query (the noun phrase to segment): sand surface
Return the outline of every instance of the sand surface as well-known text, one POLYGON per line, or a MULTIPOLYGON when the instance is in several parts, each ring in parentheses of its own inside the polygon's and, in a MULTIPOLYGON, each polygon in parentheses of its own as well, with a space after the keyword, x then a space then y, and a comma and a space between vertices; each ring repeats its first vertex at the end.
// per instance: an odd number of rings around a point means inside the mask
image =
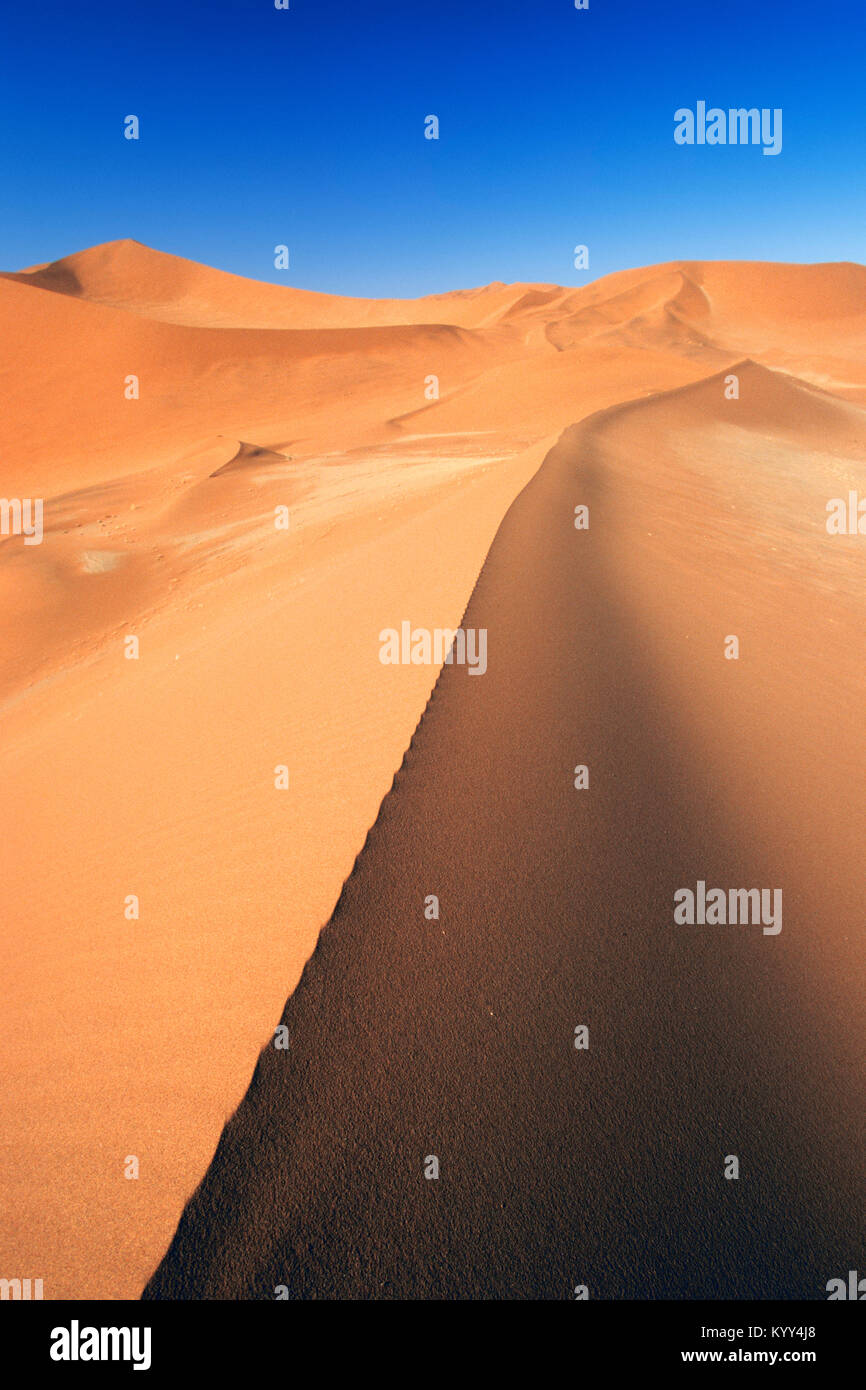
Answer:
MULTIPOLYGON (((861 899, 863 540, 825 534, 824 502, 865 483, 866 273, 862 267, 686 263, 625 272, 581 289, 497 285, 409 302, 348 300, 251 282, 122 241, 0 279, 0 362, 6 434, 1 494, 46 499, 43 545, 0 538, 4 972, 3 1269, 44 1280, 46 1297, 135 1297, 161 1257, 374 821, 377 825, 289 1011, 293 1051, 266 1060, 236 1133, 267 1103, 287 1145, 255 1182, 231 1144, 207 1182, 220 1193, 222 1256, 201 1236, 202 1206, 191 1212, 195 1263, 165 1266, 163 1288, 262 1293, 278 1266, 308 1294, 338 1287, 339 1250, 355 1241, 342 1284, 367 1296, 400 1288, 527 1292, 550 1255, 541 1290, 562 1297, 562 1279, 635 1280, 623 1226, 664 1165, 674 1163, 675 1111, 691 1179, 709 1163, 696 1214, 738 1189, 716 1181, 733 1127, 781 1189, 772 1220, 788 1211, 787 1184, 808 1174, 807 1221, 838 1249, 838 1208, 853 1178, 861 1112, 852 1104, 864 962, 856 914, 861 899), (387 625, 456 626, 497 536, 472 602, 490 628, 490 670, 481 680, 447 667, 391 797, 376 817, 436 681, 435 667, 382 667, 377 633, 387 625), (785 887, 785 930, 772 940, 741 929, 672 929, 667 904, 677 882, 742 871, 751 882, 785 887), (588 1252, 615 1235, 627 1267, 603 1274, 588 1252), (338 1179, 347 1195, 330 1251, 319 1245, 338 1179), (553 1188, 587 1174, 579 1220, 553 1188), (568 1048, 574 1024, 599 1021, 586 1056, 568 1048), (394 1260, 394 1221, 415 1232, 412 1259, 394 1260), (264 1196, 285 1200, 282 1222, 264 1233, 264 1196), (490 1263, 468 1261, 471 1231, 490 1241, 490 1263), (575 793, 568 768, 590 763, 592 791, 575 793), (573 505, 591 500, 591 532, 573 531, 573 505), (502 1265, 522 1231, 530 1246, 509 1276, 502 1265), (443 1159, 438 1185, 419 1176, 428 1152, 443 1159), (424 921, 424 893, 441 895, 441 923, 424 921), (741 662, 721 658, 727 632, 741 634, 741 662), (785 1176, 778 1173, 797 1123, 803 1138, 785 1176), (650 1114, 663 1117, 652 1143, 636 1136, 650 1114), (741 375, 741 400, 724 399, 727 372, 741 375), (430 1256, 439 1237, 450 1252, 437 1276, 430 1256), (288 507, 289 531, 274 529, 274 508, 288 507), (124 659, 126 636, 139 637, 139 660, 124 659), (773 1120, 756 1133, 758 1099, 773 1120)), ((670 1275, 641 1273, 647 1293, 688 1277, 683 1254, 670 1275)), ((790 1241, 779 1258, 782 1281, 796 1264, 790 1241)))
POLYGON ((483 679, 446 666, 336 911, 283 1014, 290 1049, 269 1048, 148 1292, 149 1297, 272 1298, 282 1284, 298 1298, 569 1298, 578 1284, 599 1298, 821 1298, 827 1279, 855 1265, 866 1230, 860 1197, 866 1112, 859 1080, 866 1005, 856 841, 866 824, 862 745, 851 695, 862 686, 858 641, 866 616, 863 586, 826 593, 826 538, 789 505, 825 488, 837 459, 860 439, 866 416, 749 363, 739 369, 745 408, 732 424, 722 376, 636 408, 613 409, 567 432, 504 519, 467 608, 465 627, 488 629, 489 668, 483 679), (759 925, 673 926, 673 892, 700 878, 709 884, 783 887, 782 931, 766 936, 759 925), (796 427, 801 452, 788 454, 787 507, 777 507, 778 460, 766 458, 766 440, 796 427), (748 487, 725 467, 733 429, 754 470, 748 487), (740 632, 742 661, 723 660, 724 634, 740 632), (573 500, 590 505, 590 530, 574 531, 573 500), (589 766, 589 788, 573 789, 574 764, 589 766), (729 1154, 742 1164, 737 1183, 722 1175, 729 1154), (589 1050, 572 1046, 578 1024, 589 1027, 589 1050), (424 917, 429 893, 440 898, 439 920, 424 917), (440 1160, 438 1181, 423 1174, 431 1154, 440 1160), (832 660, 832 682, 813 668, 832 660), (773 596, 783 582, 787 613, 773 596))

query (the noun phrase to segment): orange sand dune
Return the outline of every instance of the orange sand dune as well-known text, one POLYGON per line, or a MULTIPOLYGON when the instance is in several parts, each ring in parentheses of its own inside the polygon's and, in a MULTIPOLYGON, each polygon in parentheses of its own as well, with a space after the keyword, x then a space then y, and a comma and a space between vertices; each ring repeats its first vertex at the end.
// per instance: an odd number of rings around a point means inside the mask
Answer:
MULTIPOLYGON (((121 240, 92 248, 22 272, 6 273, 6 278, 68 296, 119 308, 163 321, 202 327, 289 328, 355 327, 444 322, 475 326, 499 315, 522 297, 523 290, 535 291, 535 287, 496 284, 478 289, 425 297, 414 301, 356 299, 311 292, 247 279, 143 246, 134 240, 121 240)), ((545 287, 556 293, 559 287, 545 287)))
POLYGON ((821 1298, 830 1271, 854 1259, 866 1235, 861 1193, 866 1116, 860 1073, 866 1002, 859 845, 866 825, 860 640, 866 624, 866 593, 821 523, 842 457, 854 483, 866 485, 865 414, 750 362, 740 364, 740 401, 725 396, 725 373, 653 399, 610 409, 567 431, 502 521, 466 610, 465 627, 487 632, 488 671, 475 681, 457 664, 444 668, 390 791, 282 1020, 290 1047, 264 1046, 251 1086, 146 1293, 153 1298, 273 1298, 282 1284, 293 1298, 570 1299, 577 1280, 596 1298, 821 1298), (775 884, 783 895, 775 935, 755 923, 674 924, 674 892, 701 879, 709 885, 775 884), (723 1180, 723 1155, 739 1155, 742 1182, 723 1180), (573 527, 575 498, 591 509, 588 530, 573 527), (741 640, 740 660, 725 660, 726 633, 741 640), (577 1023, 589 1028, 589 1050, 574 1049, 577 1023), (588 786, 575 790, 574 763, 587 765, 588 786), (426 1181, 431 1154, 440 1180, 426 1181))
MULTIPOLYGON (((15 1215, 3 1238, 2 1268, 44 1278, 47 1297, 135 1295, 160 1256, 335 901, 435 683, 433 667, 381 667, 377 633, 406 619, 426 627, 455 627, 502 518, 566 425, 627 400, 643 401, 649 435, 623 442, 621 466, 640 498, 634 540, 677 522, 669 498, 723 521, 753 485, 772 509, 771 479, 790 480, 814 530, 830 480, 842 491, 858 465, 859 400, 866 400, 864 268, 682 263, 620 273, 583 288, 501 284, 413 301, 357 301, 245 280, 124 240, 0 278, 0 373, 4 397, 3 497, 44 497, 43 544, 0 536, 0 688, 4 801, 4 958, 12 1002, 4 1015, 3 1203, 15 1215), (752 428, 747 390, 703 431, 701 395, 694 396, 696 461, 679 440, 667 393, 730 370, 785 396, 764 434, 752 428), (122 1176, 127 1155, 141 1159, 139 1180, 122 1176), (779 382, 764 369, 781 366, 802 383, 779 382), (277 766, 289 768, 288 791, 274 787, 277 766), (123 915, 131 894, 140 899, 138 920, 123 915), (125 659, 127 637, 139 638, 138 660, 125 659)), ((858 551, 842 537, 821 582, 847 605, 858 551)), ((785 565, 758 577, 780 596, 804 557, 783 526, 775 543, 785 565)), ((819 687, 844 718, 848 698, 828 668, 819 687)), ((636 587, 647 583, 622 547, 622 567, 636 587)))

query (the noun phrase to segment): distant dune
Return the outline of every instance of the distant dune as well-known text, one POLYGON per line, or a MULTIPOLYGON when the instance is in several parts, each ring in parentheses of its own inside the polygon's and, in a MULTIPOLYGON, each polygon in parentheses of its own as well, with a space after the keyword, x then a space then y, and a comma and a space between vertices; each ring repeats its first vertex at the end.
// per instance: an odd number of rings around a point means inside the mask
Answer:
MULTIPOLYGON (((430 1006, 437 989, 474 1011, 482 1000, 458 956, 482 963, 486 1006, 498 1017, 494 904, 514 891, 526 952, 513 967, 531 982, 534 950, 567 1032, 582 971, 610 1029, 650 994, 654 968, 673 968, 675 1012, 665 1038, 689 1047, 684 985, 699 969, 640 911, 634 987, 627 999, 604 985, 626 946, 591 906, 605 866, 631 850, 648 864, 691 871, 705 807, 745 871, 749 847, 790 876, 789 924, 779 940, 741 947, 704 937, 709 972, 702 999, 720 1029, 728 950, 747 1039, 770 1046, 757 1012, 794 1030, 807 1017, 821 1055, 803 1081, 788 1080, 772 1143, 788 1133, 822 1084, 829 1093, 815 1113, 838 1144, 854 1142, 859 1111, 843 1120, 855 1063, 848 1051, 863 991, 856 903, 862 898, 862 554, 856 537, 827 537, 825 503, 857 486, 865 496, 866 270, 862 266, 681 262, 626 271, 585 286, 493 285, 410 301, 355 300, 250 281, 123 240, 0 277, 0 372, 5 414, 0 494, 44 499, 44 542, 25 547, 20 536, 0 536, 0 764, 4 795, 4 1267, 44 1277, 46 1297, 135 1297, 165 1252, 372 827, 377 824, 338 912, 288 1009, 310 1048, 323 1018, 310 1003, 311 978, 370 1025, 391 1008, 398 1036, 410 1027, 407 1001, 381 1001, 369 953, 378 836, 401 803, 404 774, 419 862, 432 872, 459 830, 473 829, 450 869, 452 893, 468 893, 457 938, 416 956, 391 940, 387 959, 430 1006), (576 919, 533 917, 531 885, 539 874, 565 890, 568 862, 546 849, 527 812, 546 805, 540 826, 558 813, 545 758, 562 755, 565 796, 584 745, 639 726, 657 729, 657 776, 674 791, 695 836, 662 851, 647 815, 668 823, 646 780, 653 768, 622 752, 599 753, 599 804, 607 821, 578 827, 593 863, 574 894, 576 919), (511 636, 482 681, 447 672, 418 728, 438 672, 431 666, 382 667, 378 633, 403 621, 454 628, 496 574, 496 626, 511 636), (603 571, 572 570, 558 598, 551 487, 572 507, 590 490, 607 533, 590 530, 603 571), (447 705, 446 728, 464 749, 462 821, 436 777, 431 731, 447 705), (477 760, 463 739, 502 732, 502 763, 477 760), (412 772, 412 750, 392 796, 377 814, 416 729, 425 771, 412 772), (573 669, 561 623, 599 651, 573 669), (522 752, 502 720, 542 720, 522 752), (474 887, 469 852, 484 830, 493 838, 474 887), (545 666, 559 653, 574 682, 568 699, 545 666), (604 768, 630 795, 619 829, 604 768), (744 634, 739 666, 720 657, 727 631, 744 634), (706 767, 691 799, 683 791, 684 767, 706 767), (579 585, 590 581, 595 608, 579 612, 579 585), (739 376, 739 400, 725 395, 726 376, 739 376), (288 768, 288 791, 275 788, 275 769, 288 768), (137 636, 138 660, 126 660, 127 637, 137 636), (129 1156, 140 1162, 137 1180, 124 1177, 129 1156)), ((383 1034, 382 1116, 417 1078, 417 1056, 396 1069, 383 1034)), ((313 1107, 355 1014, 335 1016, 331 1054, 305 1073, 304 1104, 313 1107)), ((270 1238, 284 1267, 288 1242, 318 1219, 313 1204, 288 1206, 270 1238)), ((463 1035, 459 1009, 448 1046, 486 1072, 484 1014, 463 1035)), ((238 1253, 226 1274, 233 1290, 258 1289, 271 1267, 238 1253)), ((529 1047, 525 1076, 559 1087, 575 1058, 563 1054, 551 1074, 529 1047)), ((238 1202, 257 1212, 261 1193, 231 1159, 238 1202)), ((505 988, 505 1017, 526 1021, 527 1000, 505 988)), ((371 1061, 359 1055, 359 1108, 369 1103, 371 1061)), ((401 859, 381 894, 401 895, 410 867, 401 859)), ((476 1180, 494 1160, 466 1134, 476 1180)), ((188 1275, 171 1263, 160 1278, 189 1293, 188 1275)), ((204 1253, 192 1283, 200 1290, 216 1278, 204 1253)), ((850 1170, 827 1163, 846 1193, 850 1170)))

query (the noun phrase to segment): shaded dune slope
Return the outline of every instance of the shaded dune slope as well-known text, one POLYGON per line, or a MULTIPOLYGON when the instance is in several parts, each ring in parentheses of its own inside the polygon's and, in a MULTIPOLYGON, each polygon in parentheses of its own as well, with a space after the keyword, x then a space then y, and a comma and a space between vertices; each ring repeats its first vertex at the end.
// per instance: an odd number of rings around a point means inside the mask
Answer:
MULTIPOLYGON (((856 928, 855 907, 830 884, 822 917, 796 842, 776 853, 748 804, 737 806, 710 772, 713 757, 737 766, 745 751, 720 723, 714 746, 694 712, 732 707, 753 741, 789 739, 785 683, 760 667, 739 685, 722 685, 730 672, 698 650, 674 680, 652 643, 638 589, 668 579, 678 591, 684 538, 640 551, 631 505, 632 480, 616 468, 616 448, 633 451, 657 431, 658 399, 608 411, 568 430, 504 517, 468 605, 464 626, 488 629, 488 673, 446 666, 331 919, 283 1013, 289 1051, 263 1050, 251 1084, 144 1295, 148 1298, 271 1298, 282 1284, 293 1298, 569 1298, 580 1283, 595 1297, 823 1297, 826 1281, 855 1266, 864 1236, 860 1164, 866 1129, 854 1064, 834 1020, 845 1011, 845 1036, 863 1036, 862 991, 815 998, 815 970, 843 974, 840 940, 856 928), (785 926, 780 937, 764 937, 759 928, 674 926, 673 891, 700 879, 724 886, 785 886, 785 926), (576 503, 590 505, 590 531, 574 531, 576 503), (723 1180, 727 1154, 740 1155, 741 1181, 723 1180), (572 768, 589 764, 591 788, 575 791, 572 768), (589 1025, 590 1050, 573 1048, 576 1025, 589 1025), (439 896, 440 920, 424 919, 426 895, 439 896), (424 1180, 425 1156, 437 1155, 439 1180, 424 1180)), ((669 432, 708 451, 730 417, 719 376, 665 398, 669 432)), ((750 402, 740 430, 765 435, 803 407, 800 388, 746 362, 739 371, 750 402)), ((742 535, 734 521, 734 558, 726 569, 719 550, 701 570, 701 545, 688 554, 697 590, 736 595, 742 535)), ((748 542, 772 564, 776 539, 769 514, 748 542)), ((822 623, 855 621, 817 608, 810 637, 820 649, 822 623)), ((843 802, 859 773, 840 765, 834 789, 843 802)), ((686 607, 668 618, 687 653, 686 607)))

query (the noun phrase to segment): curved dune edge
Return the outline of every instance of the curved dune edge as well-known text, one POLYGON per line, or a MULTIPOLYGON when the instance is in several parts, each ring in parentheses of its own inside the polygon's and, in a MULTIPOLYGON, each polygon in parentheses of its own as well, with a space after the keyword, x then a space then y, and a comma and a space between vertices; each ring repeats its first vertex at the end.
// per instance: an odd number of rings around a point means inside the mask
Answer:
MULTIPOLYGON (((378 631, 406 619, 428 627, 455 626, 504 514, 569 420, 699 380, 749 355, 853 402, 866 397, 862 350, 862 266, 777 267, 693 262, 628 271, 581 288, 494 285, 408 303, 351 301, 234 279, 132 246, 128 255, 109 245, 64 259, 79 281, 78 294, 55 293, 22 275, 0 277, 0 367, 6 384, 3 495, 45 497, 45 544, 24 549, 14 537, 0 543, 0 689, 6 856, 3 954, 11 998, 1 1023, 7 1067, 6 1153, 0 1197, 15 1219, 7 1226, 7 1262, 44 1278, 46 1298, 136 1295, 174 1231, 185 1200, 209 1164, 224 1121, 244 1095, 256 1055, 311 952, 429 697, 436 670, 379 666, 378 631), (242 442, 291 462, 252 458, 214 479, 242 442), (291 767, 290 797, 281 801, 272 784, 277 763, 291 767), (122 915, 127 894, 140 895, 141 919, 133 926, 122 915), (65 1068, 43 1044, 62 1025, 65 1068), (138 663, 122 658, 128 632, 142 639, 138 663), (290 508, 290 532, 274 532, 275 506, 290 508), (142 1161, 137 1183, 122 1178, 127 1154, 142 1161), (140 399, 124 399, 128 373, 139 376, 140 399), (440 399, 424 397, 429 373, 439 375, 440 399)), ((786 480, 798 426, 777 419, 767 456, 786 480)), ((850 718, 840 685, 828 677, 818 728, 850 718)), ((824 584, 846 591, 851 549, 843 543, 824 564, 824 584)), ((730 484, 730 445, 746 438, 734 432, 719 466, 723 487, 730 484)), ((803 559, 784 539, 785 578, 803 559)), ((676 493, 686 519, 695 504, 692 486, 676 493)), ((838 477, 851 466, 838 430, 838 477)))
POLYGON ((732 421, 722 373, 665 395, 610 408, 567 430, 503 518, 466 610, 464 626, 488 626, 490 669, 476 682, 458 667, 444 667, 374 825, 282 1016, 290 1049, 264 1048, 251 1085, 144 1296, 157 1298, 384 1298, 568 1298, 576 1281, 603 1297, 822 1297, 827 1269, 842 1268, 864 1236, 856 1221, 860 1147, 866 1126, 854 1045, 864 1021, 857 887, 816 872, 863 821, 865 794, 849 763, 820 757, 828 744, 854 755, 859 735, 854 703, 828 727, 818 718, 830 691, 844 700, 866 604, 851 575, 834 597, 802 562, 786 592, 754 579, 789 578, 789 546, 816 562, 832 543, 807 514, 766 506, 775 464, 742 476, 766 448, 769 429, 788 442, 790 497, 832 481, 841 452, 863 469, 863 412, 746 361, 737 365, 744 410, 732 421), (712 882, 784 882, 788 916, 785 934, 674 930, 670 911, 675 886, 703 875, 712 882), (748 655, 735 677, 720 655, 725 615, 736 614, 748 655), (748 1152, 749 1180, 733 1203, 719 1168, 727 1148, 748 1152), (689 547, 674 486, 660 488, 659 472, 668 483, 711 482, 718 495, 694 493, 689 547), (624 504, 633 490, 655 498, 654 532, 624 504), (588 1021, 598 1042, 583 1059, 570 1046, 575 1021, 588 1021), (581 756, 592 766, 592 793, 576 797, 569 768, 581 756), (587 498, 594 521, 584 536, 572 528, 573 498, 587 498), (788 755, 793 741, 814 773, 806 793, 788 755), (441 920, 424 919, 426 893, 440 895, 441 920), (752 509, 732 526, 724 514, 752 495, 752 509), (800 623, 806 610, 820 641, 804 643, 800 623), (442 1162, 439 1182, 423 1178, 431 1153, 442 1162), (730 428, 740 436, 741 459, 726 453, 730 428), (685 681, 671 680, 671 652, 685 668, 685 681))

